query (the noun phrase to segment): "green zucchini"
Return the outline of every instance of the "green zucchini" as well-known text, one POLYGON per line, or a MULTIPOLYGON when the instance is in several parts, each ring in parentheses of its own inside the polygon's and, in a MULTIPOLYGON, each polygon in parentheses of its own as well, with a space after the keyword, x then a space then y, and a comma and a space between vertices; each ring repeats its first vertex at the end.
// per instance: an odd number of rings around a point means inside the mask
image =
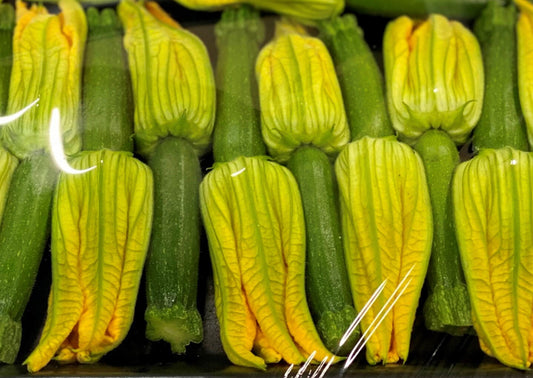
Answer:
POLYGON ((58 172, 56 167, 49 155, 38 151, 20 162, 13 175, 9 190, 4 214, 0 228, 0 296, 0 362, 13 363, 19 350, 21 338, 21 319, 31 293, 40 263, 48 238, 50 226, 50 214, 52 199, 58 172))
POLYGON ((147 338, 152 341, 163 340, 170 342, 173 353, 185 353, 185 348, 190 342, 199 343, 203 338, 202 320, 196 306, 200 239, 199 196, 199 186, 201 179, 201 170, 198 158, 191 144, 182 138, 167 137, 160 142, 151 155, 148 162, 154 174, 154 218, 148 258, 146 264, 146 284, 147 306, 145 317, 147 323, 146 334, 147 338))
POLYGON ((7 106, 12 62, 12 49, 13 31, 15 24, 15 12, 13 6, 7 3, 0 4, 0 115, 5 114, 7 106))
POLYGON ((292 153, 288 166, 297 181, 300 190, 304 212, 306 231, 306 289, 309 306, 319 333, 326 347, 337 354, 345 355, 351 350, 359 336, 359 330, 354 331, 346 343, 339 348, 339 342, 357 315, 353 305, 350 286, 344 259, 336 191, 331 164, 326 154, 317 148, 310 146, 303 146, 292 153))
POLYGON ((517 59, 515 27, 517 14, 515 6, 511 4, 506 7, 499 6, 495 3, 491 3, 484 11, 473 27, 480 44, 483 56, 485 76, 485 95, 481 117, 473 133, 473 144, 475 152, 485 148, 500 148, 508 146, 525 151, 529 151, 525 123, 520 106, 517 79, 517 59))
POLYGON ((215 162, 227 162, 241 156, 261 156, 266 154, 266 148, 261 136, 259 110, 254 65, 260 46, 264 39, 264 26, 259 17, 258 11, 249 6, 243 6, 234 11, 230 10, 222 13, 221 19, 215 27, 215 32, 218 49, 218 55, 216 71, 217 91, 217 116, 215 122, 213 146, 213 154, 215 162))
POLYGON ((364 40, 362 31, 358 26, 355 16, 349 14, 339 17, 319 23, 320 37, 327 46, 335 65, 339 82, 343 95, 347 117, 350 128, 352 142, 365 136, 374 137, 383 137, 393 135, 394 131, 387 112, 384 90, 383 77, 372 52, 364 40))
POLYGON ((487 3, 492 2, 502 3, 504 0, 346 0, 346 7, 359 13, 375 15, 387 17, 395 17, 405 15, 416 17, 423 17, 433 13, 438 13, 451 18, 469 19, 476 18, 484 8, 487 3))
POLYGON ((460 259, 459 251, 456 239, 453 218, 453 206, 451 198, 451 181, 456 167, 459 163, 459 154, 455 144, 446 133, 440 130, 429 130, 420 137, 414 147, 421 157, 424 164, 431 201, 434 229, 433 234, 432 251, 427 273, 426 284, 429 292, 423 309, 426 328, 435 331, 446 332, 453 335, 463 335, 472 324, 469 298, 460 259))
POLYGON ((89 27, 85 55, 82 92, 82 114, 83 150, 99 150, 105 148, 120 151, 133 151, 133 120, 131 84, 126 57, 122 43, 122 26, 114 10, 109 8, 104 9, 100 12, 95 8, 88 8, 87 13, 87 20, 89 27))

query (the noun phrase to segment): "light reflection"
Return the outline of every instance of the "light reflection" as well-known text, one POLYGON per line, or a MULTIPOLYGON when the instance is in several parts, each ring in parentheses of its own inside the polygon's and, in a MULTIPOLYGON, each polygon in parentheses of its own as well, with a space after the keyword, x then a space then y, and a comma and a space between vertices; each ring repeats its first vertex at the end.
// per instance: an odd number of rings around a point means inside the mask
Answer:
POLYGON ((324 357, 322 361, 321 361, 319 365, 315 370, 312 375, 311 378, 316 378, 321 369, 322 370, 326 363, 328 359, 327 355, 326 357, 324 357))
POLYGON ((92 170, 96 168, 96 165, 86 169, 80 170, 73 168, 68 164, 64 151, 60 127, 60 113, 58 108, 53 108, 52 111, 49 129, 49 137, 50 149, 52 157, 54 161, 60 170, 68 174, 82 174, 92 170))
POLYGON ((517 164, 517 160, 516 159, 512 159, 510 162, 511 165, 516 165, 517 164))
POLYGON ((413 279, 406 280, 413 270, 416 264, 414 264, 391 295, 369 326, 350 353, 343 368, 344 371, 350 366, 366 344, 368 340, 375 332, 385 318, 392 309, 398 300, 409 285, 413 279))
POLYGON ((330 367, 333 363, 335 358, 333 355, 329 360, 326 366, 325 366, 323 371, 319 377, 319 378, 323 378, 330 367))
MULTIPOLYGON (((414 264, 409 270, 371 323, 368 328, 363 334, 354 347, 347 358, 343 370, 344 371, 352 364, 364 347, 369 339, 375 332, 411 283, 412 279, 407 280, 417 264, 414 264)), ((354 320, 339 343, 339 348, 343 345, 382 292, 388 280, 384 280, 381 284, 374 292, 370 298, 354 320)), ((328 362, 327 357, 322 360, 311 376, 311 371, 308 375, 314 378, 320 373, 319 378, 323 378, 330 367, 334 363, 335 356, 332 356, 328 362)), ((316 352, 313 352, 295 376, 295 378, 302 377, 314 357, 316 352)), ((294 366, 292 363, 285 373, 284 378, 288 378, 294 366)))
POLYGON ((286 371, 284 375, 284 378, 288 378, 294 366, 294 364, 290 364, 290 365, 286 371))
POLYGON ((245 171, 246 169, 246 167, 244 167, 238 171, 235 172, 231 174, 231 177, 234 177, 239 175, 245 171))
POLYGON ((38 98, 22 109, 12 114, 11 114, 4 116, 0 116, 0 125, 5 125, 10 123, 19 118, 30 109, 34 106, 37 105, 38 107, 38 103, 40 99, 38 96, 38 98))
POLYGON ((300 368, 295 377, 296 378, 302 377, 304 373, 307 369, 309 365, 313 359, 316 353, 316 351, 313 351, 309 356, 303 366, 300 368))
POLYGON ((375 291, 362 309, 358 314, 350 326, 341 339, 339 343, 339 350, 349 338, 361 321, 366 314, 379 296, 383 290, 387 281, 386 279, 375 291))

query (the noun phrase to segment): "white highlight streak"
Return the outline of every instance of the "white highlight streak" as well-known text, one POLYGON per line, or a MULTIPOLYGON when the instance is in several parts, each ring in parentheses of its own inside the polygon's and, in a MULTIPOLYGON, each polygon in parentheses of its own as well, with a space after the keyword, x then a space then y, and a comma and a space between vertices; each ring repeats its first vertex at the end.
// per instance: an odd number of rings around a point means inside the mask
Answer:
POLYGON ((311 378, 313 378, 317 377, 317 375, 324 366, 325 365, 327 360, 328 360, 328 356, 324 357, 322 361, 321 361, 319 365, 315 370, 312 375, 311 378))
POLYGON ((414 264, 391 295, 369 326, 350 353, 343 368, 345 371, 350 366, 366 344, 368 340, 378 328, 381 323, 392 309, 398 300, 409 285, 412 280, 411 278, 404 286, 406 280, 413 270, 416 264, 414 264))
POLYGON ((294 366, 294 364, 291 364, 288 368, 284 376, 284 378, 288 378, 290 373, 292 370, 294 366))
POLYGON ((335 357, 333 356, 332 356, 329 361, 327 365, 325 367, 322 373, 319 378, 323 378, 325 375, 328 369, 329 369, 333 362, 335 357))
POLYGON ((313 351, 309 356, 308 358, 302 367, 300 368, 295 377, 296 378, 303 376, 303 374, 306 370, 309 365, 313 359, 316 353, 316 351, 313 351))
POLYGON ((20 117, 25 113, 31 108, 38 103, 40 99, 38 98, 22 109, 12 114, 0 117, 0 125, 5 125, 12 122, 20 117))
POLYGON ((96 166, 81 170, 73 169, 68 163, 64 151, 60 127, 60 113, 58 108, 53 108, 52 111, 49 129, 49 139, 51 154, 54 161, 60 170, 68 174, 82 174, 92 170, 96 168, 96 166))
POLYGON ((359 324, 370 308, 374 303, 383 290, 387 281, 386 279, 375 291, 362 309, 358 314, 350 326, 341 339, 339 343, 339 349, 345 343, 359 324))
POLYGON ((238 171, 235 172, 231 174, 231 177, 234 177, 239 175, 245 171, 246 169, 246 167, 244 167, 238 171))

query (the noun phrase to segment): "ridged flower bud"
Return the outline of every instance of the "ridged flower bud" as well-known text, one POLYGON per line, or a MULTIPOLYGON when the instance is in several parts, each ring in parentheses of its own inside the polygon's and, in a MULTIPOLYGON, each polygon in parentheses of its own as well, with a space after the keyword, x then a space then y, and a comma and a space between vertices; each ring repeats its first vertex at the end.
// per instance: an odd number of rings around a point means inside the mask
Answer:
POLYGON ((464 143, 479 119, 483 103, 484 79, 483 63, 480 47, 474 35, 459 22, 451 21, 440 15, 432 15, 426 20, 419 23, 405 16, 392 21, 386 28, 383 45, 388 108, 394 127, 403 141, 413 143, 427 130, 432 128, 444 130, 458 144, 464 143))
POLYGON ((341 216, 347 265, 356 310, 361 311, 381 284, 385 282, 384 290, 361 322, 363 335, 375 331, 368 339, 366 346, 366 355, 369 363, 393 363, 401 360, 405 362, 408 357, 412 327, 431 252, 433 229, 431 206, 423 163, 417 153, 407 145, 396 141, 394 137, 380 138, 364 137, 351 143, 340 153, 334 165, 340 193, 341 216), (393 308, 385 314, 382 322, 376 330, 371 323, 378 318, 388 299, 398 298, 393 308))
POLYGON ((124 44, 129 57, 129 64, 132 81, 135 106, 135 137, 138 152, 147 156, 160 139, 170 135, 187 139, 192 143, 198 154, 204 153, 209 147, 215 118, 216 94, 214 76, 206 47, 196 35, 182 28, 155 2, 136 2, 132 0, 123 0, 118 7, 118 13, 123 23, 125 31, 124 44))
POLYGON ((23 158, 34 151, 49 148, 49 123, 53 108, 59 108, 61 115, 61 130, 65 152, 69 155, 78 152, 82 146, 79 132, 80 118, 81 75, 83 56, 87 33, 87 24, 83 9, 76 0, 60 0, 59 5, 61 13, 51 15, 43 5, 32 4, 29 8, 23 1, 18 1, 16 12, 17 21, 13 38, 13 61, 7 113, 12 114, 21 110, 38 99, 38 103, 21 116, 0 129, 6 147, 19 158, 23 158))
POLYGON ((57 185, 52 213, 52 237, 51 246, 53 279, 46 322, 38 345, 25 362, 30 372, 39 370, 53 358, 62 363, 78 362, 85 363, 94 363, 120 343, 126 335, 132 322, 136 299, 149 242, 153 207, 153 180, 150 168, 133 157, 129 152, 103 150, 94 152, 82 152, 68 162, 76 170, 91 170, 77 174, 62 172, 57 185))
POLYGON ((508 147, 499 149, 484 149, 473 159, 458 165, 453 182, 453 199, 456 231, 463 269, 471 300, 473 322, 482 350, 506 365, 521 369, 527 369, 533 361, 532 319, 533 315, 533 273, 529 265, 533 257, 533 167, 533 154, 508 147))
POLYGON ((256 8, 273 12, 293 17, 303 21, 311 21, 331 18, 341 13, 344 8, 344 0, 313 0, 305 1, 283 0, 175 0, 179 3, 186 7, 197 10, 218 10, 244 3, 250 4, 256 8))
POLYGON ((301 33, 303 29, 279 22, 276 28, 276 38, 261 50, 256 63, 256 73, 259 89, 261 111, 262 133, 271 155, 280 161, 287 161, 293 151, 302 145, 313 145, 330 155, 335 155, 350 140, 350 133, 346 117, 342 95, 332 60, 327 49, 321 40, 301 33))

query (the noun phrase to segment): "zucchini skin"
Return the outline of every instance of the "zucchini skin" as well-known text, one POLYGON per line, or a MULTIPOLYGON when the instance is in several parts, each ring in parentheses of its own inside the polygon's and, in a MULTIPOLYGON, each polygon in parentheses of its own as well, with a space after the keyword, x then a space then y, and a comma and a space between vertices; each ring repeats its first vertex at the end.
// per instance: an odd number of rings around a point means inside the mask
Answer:
POLYGON ((306 289, 309 306, 319 333, 326 347, 337 354, 343 355, 349 352, 359 337, 359 330, 354 331, 348 341, 339 349, 339 341, 357 315, 354 307, 345 263, 336 195, 332 168, 327 155, 316 147, 304 146, 293 152, 287 166, 293 174, 298 184, 301 196, 304 213, 306 232, 306 289))
POLYGON ((489 2, 496 2, 501 3, 501 0, 346 0, 346 8, 351 9, 359 13, 368 14, 386 17, 395 17, 403 15, 407 15, 413 17, 423 17, 433 13, 438 13, 451 18, 470 19, 476 18, 489 2))
POLYGON ((473 142, 474 150, 478 151, 485 148, 492 148, 496 149, 508 146, 519 150, 528 151, 529 147, 527 139, 525 122, 520 107, 517 79, 517 59, 515 25, 516 21, 516 7, 512 4, 506 7, 499 6, 491 2, 474 25, 474 31, 479 41, 482 50, 485 76, 485 93, 481 117, 473 133, 473 142))
POLYGON ((98 150, 106 148, 118 151, 133 151, 133 104, 131 84, 125 52, 122 43, 122 26, 114 10, 107 8, 99 12, 94 8, 88 8, 87 17, 89 27, 85 55, 82 92, 83 150, 98 150))
POLYGON ((261 135, 258 99, 258 90, 255 75, 254 65, 260 46, 264 39, 264 26, 259 16, 259 12, 248 6, 242 6, 234 10, 228 10, 222 13, 221 19, 215 28, 215 32, 218 49, 218 54, 216 71, 217 93, 217 113, 214 130, 213 149, 214 161, 219 162, 228 162, 238 157, 243 156, 249 157, 266 155, 266 148, 261 135))
POLYGON ((371 51, 364 39, 362 30, 358 27, 355 15, 346 15, 319 23, 320 34, 319 36, 327 46, 335 65, 339 82, 343 95, 347 118, 350 128, 352 142, 365 136, 374 137, 383 137, 395 134, 387 112, 383 78, 381 72, 371 51))
POLYGON ((453 335, 463 335, 472 324, 470 302, 461 263, 459 251, 455 233, 451 187, 451 183, 455 169, 459 162, 459 155, 456 145, 445 132, 438 130, 429 130, 422 135, 414 147, 421 157, 424 164, 431 201, 434 229, 433 233, 432 250, 426 280, 429 295, 424 305, 424 316, 426 328, 435 331, 446 332, 453 335))
POLYGON ((13 175, 8 195, 4 214, 0 228, 0 292, 0 362, 13 363, 17 355, 20 344, 21 330, 21 319, 30 296, 49 234, 52 200, 58 172, 56 167, 48 155, 40 152, 35 152, 27 158, 21 161, 13 175))
POLYGON ((200 243, 199 187, 201 179, 201 170, 199 160, 191 144, 182 138, 167 137, 156 146, 148 162, 154 176, 154 207, 151 240, 146 265, 146 285, 147 307, 145 314, 147 324, 146 335, 149 340, 156 341, 162 339, 170 343, 174 353, 184 353, 189 342, 200 343, 203 338, 202 320, 196 308, 200 243))
POLYGON ((12 66, 12 48, 13 32, 15 24, 15 11, 12 5, 7 3, 0 4, 0 113, 1 115, 5 114, 7 106, 9 90, 11 70, 12 66))

